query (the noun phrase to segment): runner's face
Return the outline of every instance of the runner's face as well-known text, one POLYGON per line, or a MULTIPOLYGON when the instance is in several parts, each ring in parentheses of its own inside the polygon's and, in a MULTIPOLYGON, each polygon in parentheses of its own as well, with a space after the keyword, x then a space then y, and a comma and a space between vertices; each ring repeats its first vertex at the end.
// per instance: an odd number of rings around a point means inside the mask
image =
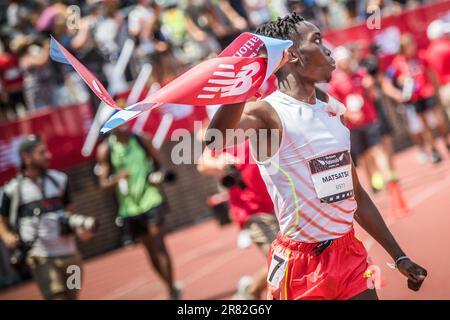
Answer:
POLYGON ((300 23, 297 29, 299 33, 294 35, 294 46, 290 49, 291 57, 291 66, 295 69, 294 73, 297 73, 300 78, 307 79, 313 82, 327 82, 331 80, 332 71, 336 68, 335 60, 331 57, 331 51, 323 45, 321 32, 316 26, 308 22, 300 23), (292 65, 293 62, 296 66, 292 65))

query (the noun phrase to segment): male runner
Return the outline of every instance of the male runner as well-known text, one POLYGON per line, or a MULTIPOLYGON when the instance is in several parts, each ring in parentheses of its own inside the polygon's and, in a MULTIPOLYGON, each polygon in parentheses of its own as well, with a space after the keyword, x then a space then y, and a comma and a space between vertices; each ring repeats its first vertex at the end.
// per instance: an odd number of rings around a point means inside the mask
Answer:
POLYGON ((426 276, 426 270, 413 262, 406 256, 388 229, 376 207, 361 186, 350 158, 350 144, 349 131, 342 123, 336 113, 329 112, 326 103, 316 99, 315 84, 321 82, 328 82, 336 64, 330 56, 331 52, 323 46, 320 30, 293 12, 287 16, 265 24, 258 28, 256 33, 269 37, 292 40, 294 44, 287 50, 283 64, 276 74, 279 82, 279 89, 261 101, 223 106, 217 111, 210 124, 206 137, 215 137, 207 141, 209 148, 219 148, 227 140, 225 136, 226 129, 254 129, 259 133, 273 129, 281 133, 275 148, 271 148, 271 138, 264 145, 258 136, 255 142, 268 148, 267 157, 258 156, 256 160, 274 205, 281 231, 269 254, 269 296, 278 299, 377 299, 376 290, 368 289, 367 280, 364 275, 368 265, 366 261, 367 253, 361 242, 354 237, 353 224, 354 219, 376 240, 382 245, 391 256, 400 272, 408 278, 408 286, 414 290, 418 290, 426 276), (218 129, 223 135, 213 136, 218 129))

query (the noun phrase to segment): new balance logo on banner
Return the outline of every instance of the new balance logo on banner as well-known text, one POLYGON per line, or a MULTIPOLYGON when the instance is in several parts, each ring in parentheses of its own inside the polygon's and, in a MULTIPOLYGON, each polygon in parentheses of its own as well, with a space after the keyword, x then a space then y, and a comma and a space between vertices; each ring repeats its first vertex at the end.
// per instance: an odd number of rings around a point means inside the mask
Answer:
POLYGON ((202 89, 205 93, 199 94, 197 97, 201 99, 212 99, 216 98, 216 93, 221 92, 220 97, 237 96, 247 92, 252 87, 253 81, 253 76, 257 74, 260 69, 260 65, 256 62, 243 66, 236 74, 234 65, 224 64, 219 64, 220 71, 216 71, 212 74, 222 78, 215 78, 208 81, 209 84, 219 85, 217 86, 207 86, 202 89))

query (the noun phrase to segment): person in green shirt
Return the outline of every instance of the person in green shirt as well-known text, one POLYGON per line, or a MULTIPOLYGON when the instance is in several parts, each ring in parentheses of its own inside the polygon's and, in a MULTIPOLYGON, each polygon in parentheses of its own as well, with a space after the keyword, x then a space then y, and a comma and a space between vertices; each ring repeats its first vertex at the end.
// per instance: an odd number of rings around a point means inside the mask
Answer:
POLYGON ((104 189, 114 189, 118 202, 118 213, 134 240, 144 245, 155 269, 167 286, 172 299, 179 299, 180 291, 174 283, 171 259, 164 242, 164 233, 163 229, 164 217, 163 207, 164 199, 157 184, 152 177, 164 171, 159 155, 153 146, 151 140, 147 137, 133 134, 126 125, 114 129, 111 133, 99 146, 97 152, 98 169, 97 174, 99 178, 100 186, 104 189))

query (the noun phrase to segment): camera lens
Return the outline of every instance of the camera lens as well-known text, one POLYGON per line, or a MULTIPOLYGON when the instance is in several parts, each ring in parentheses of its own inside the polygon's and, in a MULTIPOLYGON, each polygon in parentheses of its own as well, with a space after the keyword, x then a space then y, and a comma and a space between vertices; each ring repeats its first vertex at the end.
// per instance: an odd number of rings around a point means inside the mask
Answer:
POLYGON ((236 182, 235 178, 231 175, 227 175, 222 178, 221 183, 224 187, 229 188, 233 187, 236 183, 236 182))
POLYGON ((176 173, 173 171, 167 171, 165 174, 164 181, 169 183, 174 182, 176 181, 177 177, 176 173))

